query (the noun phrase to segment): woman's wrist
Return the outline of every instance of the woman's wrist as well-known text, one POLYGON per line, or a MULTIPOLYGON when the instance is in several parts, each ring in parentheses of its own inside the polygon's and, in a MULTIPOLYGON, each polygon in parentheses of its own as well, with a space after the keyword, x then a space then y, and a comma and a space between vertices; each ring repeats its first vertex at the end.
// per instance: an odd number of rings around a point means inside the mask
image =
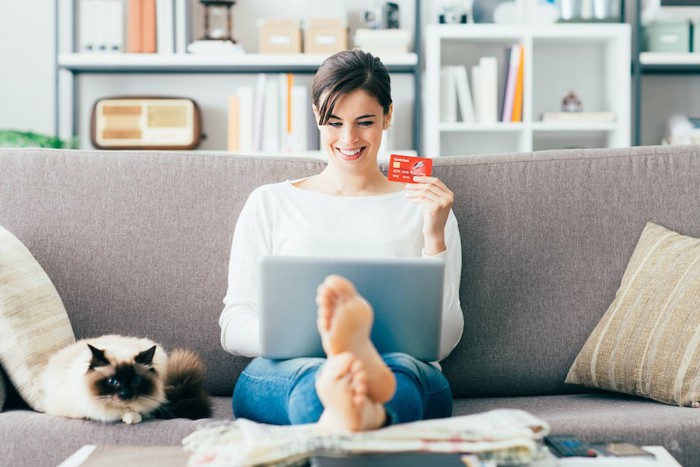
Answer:
POLYGON ((426 239, 424 245, 424 252, 428 255, 436 255, 446 250, 446 246, 444 238, 430 239, 426 239))

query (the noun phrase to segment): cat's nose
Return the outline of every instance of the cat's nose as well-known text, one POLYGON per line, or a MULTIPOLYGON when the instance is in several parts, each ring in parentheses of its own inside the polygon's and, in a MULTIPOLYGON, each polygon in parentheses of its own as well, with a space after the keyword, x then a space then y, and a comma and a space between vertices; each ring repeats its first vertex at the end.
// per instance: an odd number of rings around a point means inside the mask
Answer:
POLYGON ((133 397, 133 393, 127 388, 123 388, 118 391, 118 395, 120 399, 124 400, 128 400, 132 398, 133 397))

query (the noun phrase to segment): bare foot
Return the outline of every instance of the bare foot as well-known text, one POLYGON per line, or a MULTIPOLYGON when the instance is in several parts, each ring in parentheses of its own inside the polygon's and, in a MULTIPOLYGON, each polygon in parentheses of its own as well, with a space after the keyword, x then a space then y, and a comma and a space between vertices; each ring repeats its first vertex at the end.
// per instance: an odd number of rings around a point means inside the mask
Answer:
POLYGON ((349 431, 355 432, 375 429, 381 427, 385 421, 386 414, 382 405, 369 399, 367 395, 367 375, 363 367, 363 362, 348 351, 329 358, 320 373, 316 383, 316 390, 319 397, 324 406, 324 411, 320 417, 319 424, 332 430, 349 431))
POLYGON ((370 339, 370 333, 373 321, 373 310, 367 301, 359 295, 351 282, 342 276, 330 275, 318 288, 316 300, 318 307, 318 317, 317 324, 322 340, 323 347, 328 357, 332 357, 344 352, 348 351, 361 361, 367 374, 368 386, 368 396, 374 402, 385 403, 393 397, 396 387, 396 381, 392 372, 384 363, 370 339))

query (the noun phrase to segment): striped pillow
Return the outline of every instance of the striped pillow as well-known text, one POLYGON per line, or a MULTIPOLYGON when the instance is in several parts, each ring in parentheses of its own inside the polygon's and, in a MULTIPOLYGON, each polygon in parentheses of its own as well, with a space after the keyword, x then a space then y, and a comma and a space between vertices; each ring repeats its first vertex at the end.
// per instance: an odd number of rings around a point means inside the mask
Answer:
POLYGON ((42 411, 40 375, 49 357, 58 350, 75 341, 73 331, 63 304, 56 290, 47 275, 21 241, 4 228, 0 227, 0 337, 0 362, 8 377, 27 404, 36 410, 42 411))
POLYGON ((641 396, 662 402, 682 406, 698 406, 700 397, 700 239, 684 236, 648 222, 641 236, 624 274, 621 285, 611 305, 588 339, 569 372, 565 382, 641 396))

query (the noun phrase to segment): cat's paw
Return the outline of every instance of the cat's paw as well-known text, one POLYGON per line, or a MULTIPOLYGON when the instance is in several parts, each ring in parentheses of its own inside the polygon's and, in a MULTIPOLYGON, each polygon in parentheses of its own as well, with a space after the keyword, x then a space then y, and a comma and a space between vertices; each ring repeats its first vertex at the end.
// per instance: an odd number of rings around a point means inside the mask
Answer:
POLYGON ((141 422, 142 421, 142 417, 139 413, 135 412, 128 412, 122 415, 122 421, 127 424, 136 424, 141 422))

